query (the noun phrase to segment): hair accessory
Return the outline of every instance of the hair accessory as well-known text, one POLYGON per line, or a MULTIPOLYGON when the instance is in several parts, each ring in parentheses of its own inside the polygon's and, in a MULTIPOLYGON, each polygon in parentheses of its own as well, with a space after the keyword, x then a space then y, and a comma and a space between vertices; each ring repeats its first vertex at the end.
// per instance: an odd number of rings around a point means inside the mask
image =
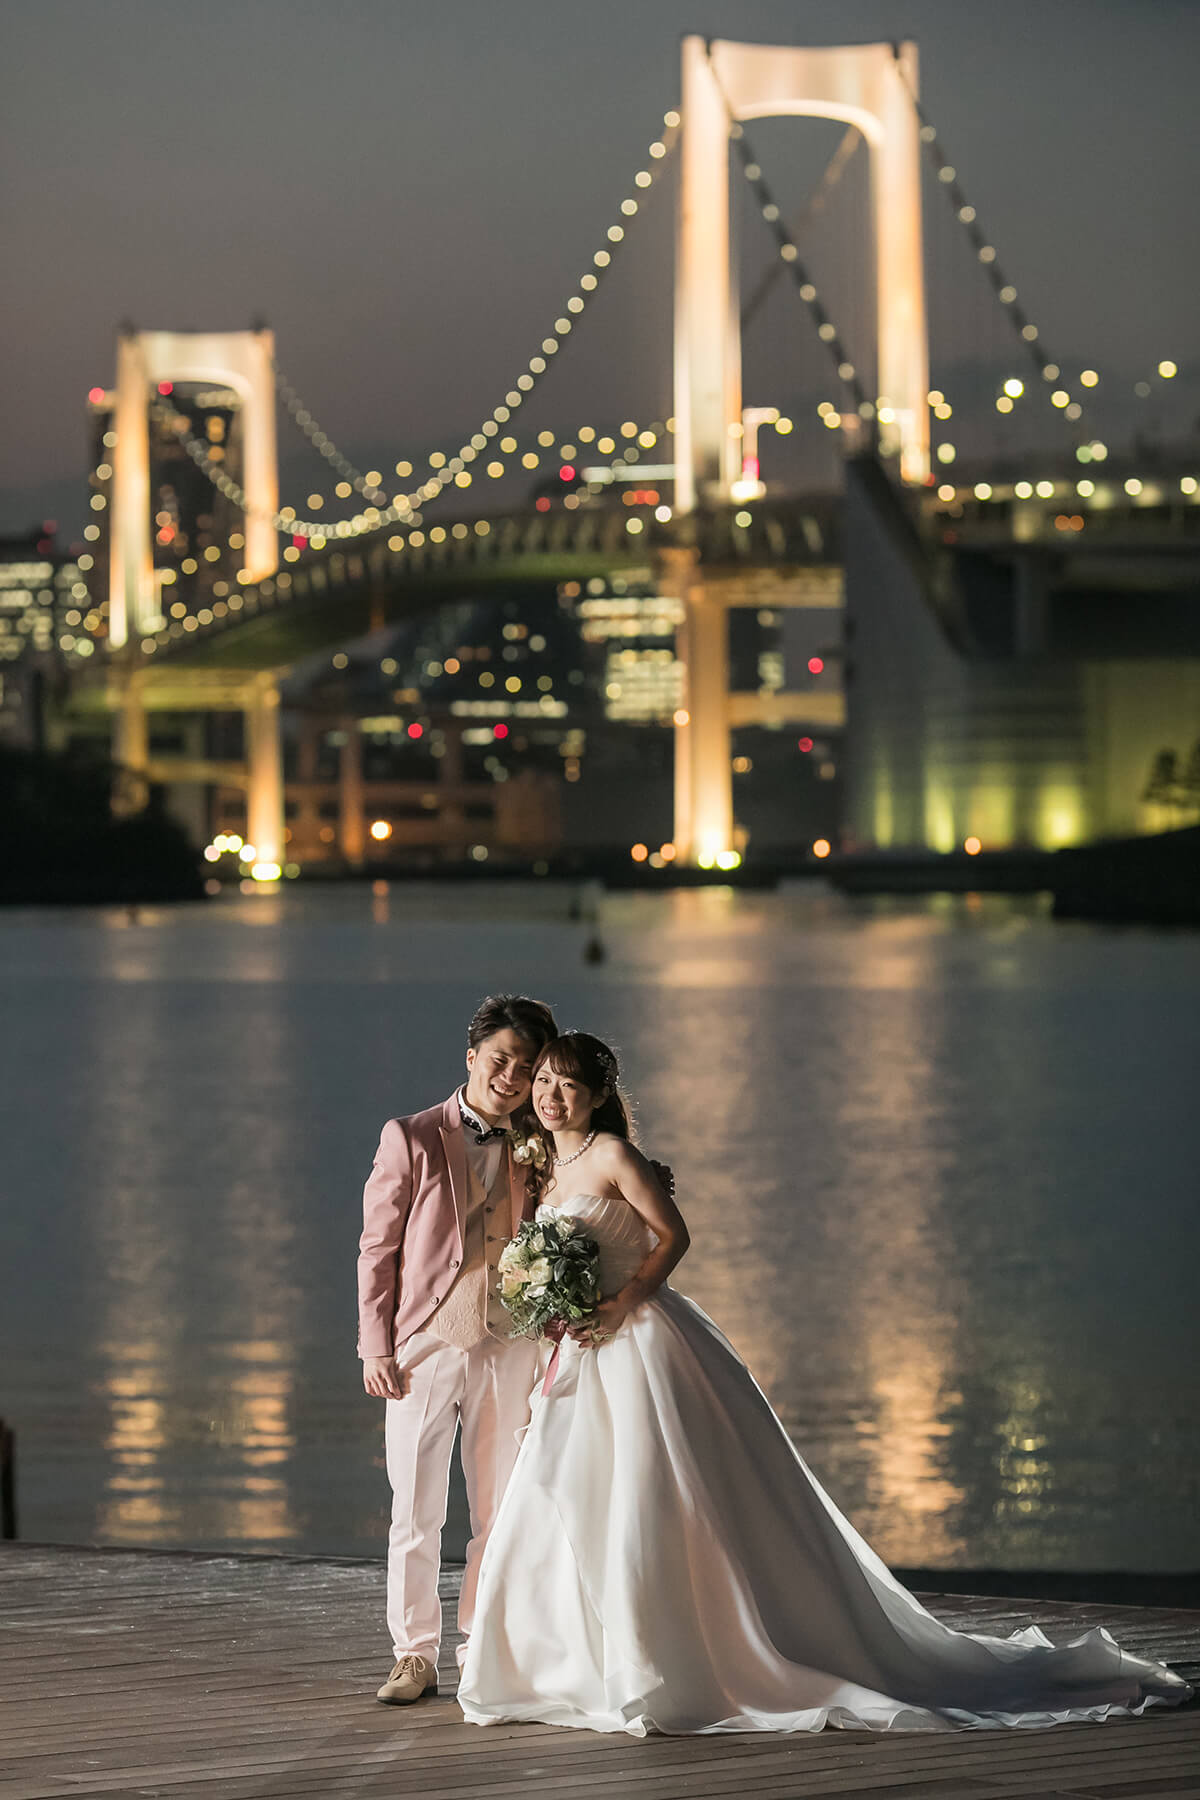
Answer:
MULTIPOLYGON (((618 1074, 618 1064, 615 1054, 596 1039, 592 1038, 595 1048, 592 1053, 596 1061, 606 1072, 611 1083, 615 1086, 618 1074)), ((592 1037, 592 1034, 578 1031, 571 1031, 562 1034, 563 1036, 592 1037)))

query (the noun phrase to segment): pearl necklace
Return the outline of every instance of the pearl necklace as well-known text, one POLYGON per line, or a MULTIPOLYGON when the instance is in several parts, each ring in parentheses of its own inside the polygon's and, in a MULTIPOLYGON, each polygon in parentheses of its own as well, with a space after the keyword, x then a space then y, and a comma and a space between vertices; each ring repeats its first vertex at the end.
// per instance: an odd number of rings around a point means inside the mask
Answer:
POLYGON ((556 1154, 554 1158, 554 1167, 563 1167, 573 1162, 583 1155, 590 1146, 596 1134, 596 1128, 593 1128, 588 1134, 579 1149, 564 1157, 556 1154))

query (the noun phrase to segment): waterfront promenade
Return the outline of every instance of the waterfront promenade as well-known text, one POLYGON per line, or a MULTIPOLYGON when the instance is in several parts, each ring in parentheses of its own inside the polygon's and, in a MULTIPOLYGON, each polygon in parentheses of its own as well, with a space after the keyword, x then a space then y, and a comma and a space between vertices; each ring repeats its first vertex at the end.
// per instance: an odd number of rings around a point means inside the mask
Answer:
MULTIPOLYGON (((591 1795, 597 1800, 703 1800, 709 1796, 810 1800, 833 1795, 894 1800, 1200 1800, 1200 1705, 1092 1726, 938 1735, 826 1731, 815 1735, 629 1739, 535 1726, 480 1729, 463 1723, 454 1700, 454 1634, 447 1631, 440 1696, 409 1709, 384 1708, 373 1697, 388 1661, 383 1632, 383 1569, 378 1561, 97 1549, 12 1543, 0 1545, 0 1800, 115 1800, 280 1800, 284 1797, 420 1796, 420 1800, 492 1800, 493 1796, 591 1795)), ((954 1626, 1004 1634, 1034 1620, 1057 1639, 1106 1623, 1130 1649, 1169 1661, 1194 1677, 1200 1657, 1200 1612, 927 1595, 930 1608, 954 1626)), ((442 1592, 451 1621, 458 1571, 447 1571, 442 1592)))

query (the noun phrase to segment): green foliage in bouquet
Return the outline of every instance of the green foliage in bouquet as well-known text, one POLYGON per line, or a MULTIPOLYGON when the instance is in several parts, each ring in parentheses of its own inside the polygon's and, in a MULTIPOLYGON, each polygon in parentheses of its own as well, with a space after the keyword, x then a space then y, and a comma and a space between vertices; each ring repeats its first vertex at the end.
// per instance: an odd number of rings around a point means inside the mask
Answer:
POLYGON ((532 1221, 525 1221, 499 1257, 500 1297, 512 1320, 515 1334, 539 1338, 550 1334, 547 1329, 556 1323, 579 1321, 593 1311, 598 1301, 599 1259, 596 1242, 585 1234, 573 1218, 542 1205, 532 1221))

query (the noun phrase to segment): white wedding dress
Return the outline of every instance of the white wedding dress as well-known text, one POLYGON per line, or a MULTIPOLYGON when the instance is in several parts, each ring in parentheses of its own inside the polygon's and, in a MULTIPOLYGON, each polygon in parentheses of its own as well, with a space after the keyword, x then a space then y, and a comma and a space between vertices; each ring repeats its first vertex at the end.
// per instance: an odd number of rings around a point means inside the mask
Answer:
MULTIPOLYGON (((1056 1647, 1037 1626, 1004 1638, 955 1632, 937 1621, 895 1578, 835 1506, 796 1451, 745 1365, 704 1312, 665 1285, 599 1349, 564 1341, 551 1389, 534 1397, 532 1418, 482 1560, 475 1623, 462 1672, 458 1699, 469 1722, 534 1721, 642 1736, 649 1732, 816 1731, 828 1725, 914 1731, 1094 1720, 1189 1699, 1191 1687, 1163 1665, 1128 1654, 1100 1627, 1056 1647)), ((620 1199, 575 1195, 562 1204, 600 1245, 602 1292, 613 1292, 638 1268, 654 1240, 635 1211, 620 1199)))

